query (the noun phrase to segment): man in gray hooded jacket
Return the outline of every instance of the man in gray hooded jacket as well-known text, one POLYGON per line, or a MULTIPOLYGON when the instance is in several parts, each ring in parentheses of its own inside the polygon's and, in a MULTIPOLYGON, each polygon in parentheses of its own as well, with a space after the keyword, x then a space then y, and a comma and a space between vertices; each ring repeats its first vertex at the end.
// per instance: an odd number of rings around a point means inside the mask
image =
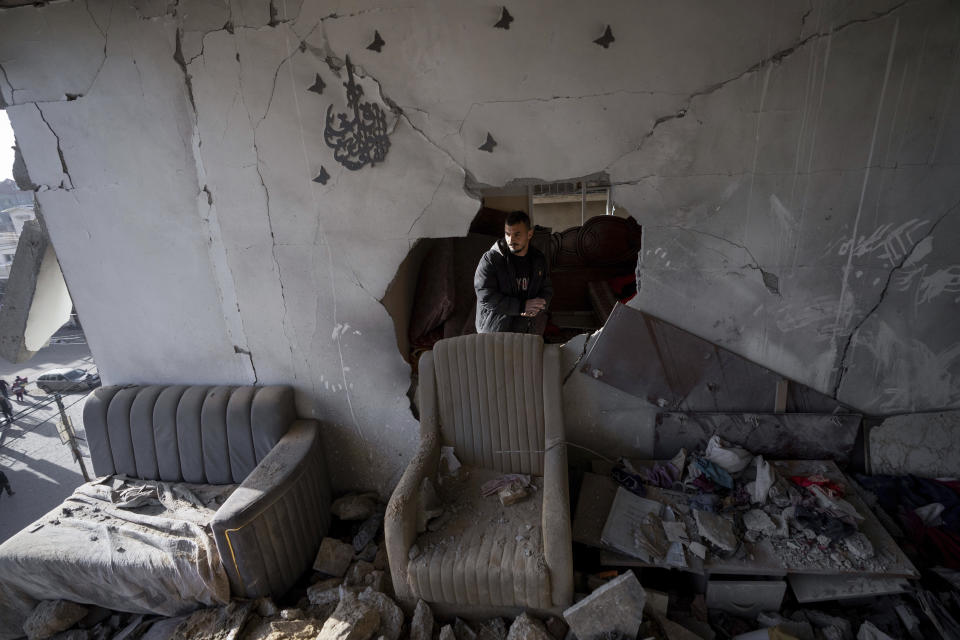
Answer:
POLYGON ((524 211, 513 211, 506 217, 504 237, 499 239, 482 257, 475 273, 474 286, 477 297, 476 328, 478 333, 507 332, 532 333, 543 333, 546 325, 546 311, 553 294, 546 257, 543 253, 529 244, 534 234, 529 217, 524 211))

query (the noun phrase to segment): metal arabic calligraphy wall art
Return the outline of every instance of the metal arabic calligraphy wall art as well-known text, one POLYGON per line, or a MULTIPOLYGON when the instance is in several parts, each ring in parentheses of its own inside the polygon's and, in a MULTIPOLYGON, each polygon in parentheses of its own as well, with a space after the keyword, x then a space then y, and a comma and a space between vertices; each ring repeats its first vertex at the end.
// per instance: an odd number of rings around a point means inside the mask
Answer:
POLYGON ((348 113, 334 113, 332 104, 328 107, 324 135, 324 139, 327 145, 334 150, 334 158, 349 170, 359 170, 368 164, 372 166, 383 161, 390 147, 385 113, 379 105, 369 102, 362 102, 363 88, 354 81, 353 67, 348 56, 345 61, 349 80, 344 85, 347 91, 347 103, 348 113))

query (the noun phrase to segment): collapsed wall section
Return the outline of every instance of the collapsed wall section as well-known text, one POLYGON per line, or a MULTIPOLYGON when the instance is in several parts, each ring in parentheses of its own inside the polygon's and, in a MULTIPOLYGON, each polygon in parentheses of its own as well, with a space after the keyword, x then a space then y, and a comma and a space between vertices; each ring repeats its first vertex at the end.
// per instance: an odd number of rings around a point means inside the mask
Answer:
MULTIPOLYGON (((381 299, 417 239, 463 236, 478 206, 463 184, 502 185, 518 175, 548 181, 607 171, 616 203, 627 208, 645 230, 635 306, 865 411, 882 412, 960 405, 960 337, 954 324, 958 186, 952 177, 960 160, 960 113, 954 105, 960 60, 954 28, 959 10, 952 2, 778 3, 664 5, 656 8, 623 0, 603 5, 533 3, 514 8, 511 30, 495 29, 499 8, 474 2, 449 6, 421 0, 397 8, 315 0, 271 6, 270 1, 170 4, 107 0, 4 10, 0 24, 0 87, 61 264, 106 382, 285 383, 295 386, 300 414, 324 419, 335 484, 389 490, 413 449, 418 432, 408 410, 409 367, 397 351, 397 331, 381 299), (356 92, 383 119, 377 133, 390 142, 386 153, 356 168, 347 167, 327 130, 327 113, 348 115, 356 92), (593 42, 609 23, 616 38, 606 49, 593 42), (935 369, 937 380, 910 381, 911 374, 935 369)), ((609 446, 632 442, 618 431, 609 446)), ((605 429, 601 406, 593 424, 605 429)))

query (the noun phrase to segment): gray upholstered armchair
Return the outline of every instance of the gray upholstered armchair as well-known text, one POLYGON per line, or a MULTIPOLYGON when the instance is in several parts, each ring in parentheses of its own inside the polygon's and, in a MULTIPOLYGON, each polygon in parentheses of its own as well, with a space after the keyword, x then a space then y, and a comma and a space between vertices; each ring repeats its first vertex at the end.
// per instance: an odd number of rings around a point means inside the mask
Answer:
POLYGON ((293 390, 287 386, 248 387, 166 386, 114 386, 97 389, 84 406, 84 425, 96 476, 123 474, 131 478, 216 485, 239 484, 217 511, 210 525, 230 584, 231 597, 251 598, 283 594, 312 562, 330 522, 330 489, 317 421, 297 419, 293 390))
POLYGON ((573 603, 572 552, 567 468, 562 411, 558 347, 544 345, 540 336, 500 333, 463 336, 439 341, 419 362, 420 446, 391 497, 385 521, 385 535, 394 588, 398 598, 421 599, 455 610, 463 605, 502 608, 562 609, 573 603), (417 531, 425 478, 436 479, 442 446, 451 446, 464 467, 458 480, 445 480, 439 491, 455 494, 436 530, 417 531), (525 502, 503 507, 497 497, 480 497, 481 484, 509 473, 531 474, 535 490, 525 502))

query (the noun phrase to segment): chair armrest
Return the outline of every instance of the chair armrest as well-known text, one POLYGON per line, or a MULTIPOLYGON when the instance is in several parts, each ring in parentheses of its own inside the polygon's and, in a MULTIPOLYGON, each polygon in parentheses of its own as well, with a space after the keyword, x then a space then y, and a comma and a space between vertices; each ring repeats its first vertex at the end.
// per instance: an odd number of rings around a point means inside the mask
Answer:
POLYGON ((438 470, 440 449, 437 431, 424 430, 421 434, 420 446, 416 454, 405 470, 389 501, 385 514, 384 527, 385 540, 394 590, 398 598, 410 597, 410 589, 407 577, 408 555, 417 535, 417 516, 419 505, 421 484, 424 478, 434 476, 438 470))
POLYGON ((321 444, 319 423, 314 420, 296 420, 277 444, 261 461, 218 510, 211 523, 216 544, 230 581, 232 597, 254 598, 269 595, 279 597, 294 583, 313 560, 330 523, 331 490, 321 444))
POLYGON ((564 434, 558 348, 552 345, 544 348, 543 387, 545 434, 544 474, 542 525, 544 555, 551 579, 551 594, 554 607, 566 608, 573 603, 573 562, 567 456, 564 434))

